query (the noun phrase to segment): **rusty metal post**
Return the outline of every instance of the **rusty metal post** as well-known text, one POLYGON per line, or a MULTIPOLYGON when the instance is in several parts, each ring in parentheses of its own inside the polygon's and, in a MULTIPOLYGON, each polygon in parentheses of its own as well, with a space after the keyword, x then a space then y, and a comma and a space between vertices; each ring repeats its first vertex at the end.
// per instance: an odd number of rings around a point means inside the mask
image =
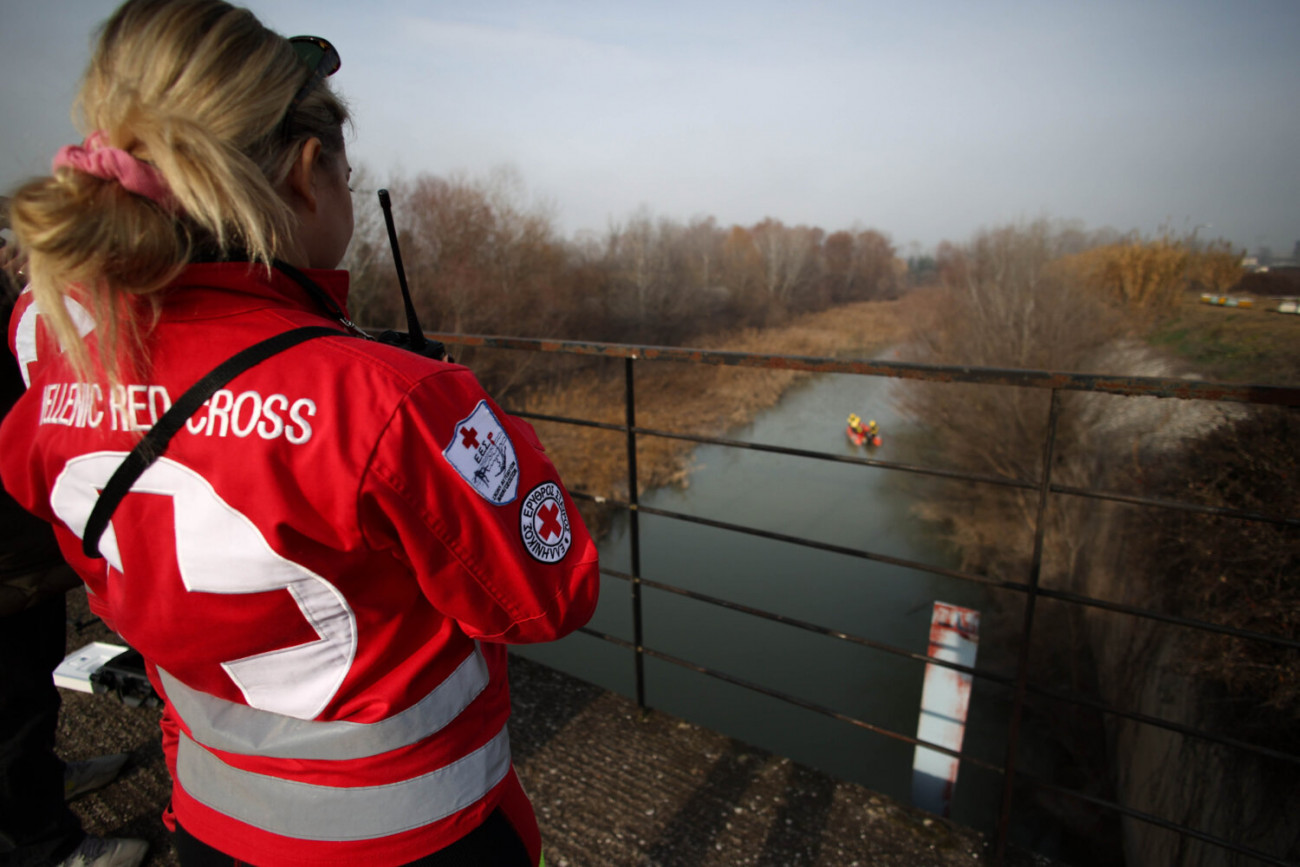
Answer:
POLYGON ((645 693, 641 570, 639 536, 638 487, 635 404, 634 373, 635 354, 625 358, 625 402, 627 430, 629 527, 631 590, 635 655, 635 683, 637 704, 642 711, 646 710, 645 693))
POLYGON ((1056 433, 1060 414, 1060 391, 1054 388, 1051 393, 1047 433, 1043 450, 1043 464, 1039 488, 1035 536, 1028 585, 1026 592, 1024 619, 1017 665, 1017 674, 1004 769, 1004 785, 996 837, 993 863, 999 867, 1005 863, 1014 786, 1017 747, 1028 678, 1028 666, 1034 616, 1040 580, 1047 505, 1051 488, 1051 475, 1056 433))

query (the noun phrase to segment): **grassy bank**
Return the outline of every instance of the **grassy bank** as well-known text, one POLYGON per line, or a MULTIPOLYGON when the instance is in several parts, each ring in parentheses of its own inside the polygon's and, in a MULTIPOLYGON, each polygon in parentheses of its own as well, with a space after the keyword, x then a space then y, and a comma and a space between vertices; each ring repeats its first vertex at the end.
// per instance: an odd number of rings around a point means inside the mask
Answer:
POLYGON ((1276 313, 1277 299, 1257 298, 1251 308, 1228 308, 1203 303, 1198 292, 1187 292, 1173 314, 1154 329, 1148 338, 1151 343, 1184 359, 1201 375, 1214 380, 1275 385, 1300 385, 1300 315, 1276 313))
MULTIPOLYGON (((700 435, 719 435, 752 419, 759 412, 776 404, 786 389, 809 374, 799 372, 735 368, 665 362, 637 364, 636 393, 637 426, 700 435)), ((927 293, 919 290, 897 300, 856 303, 795 318, 784 326, 719 335, 697 344, 704 349, 789 355, 867 357, 906 338, 927 293)), ((628 495, 625 435, 620 432, 538 421, 537 430, 570 490, 623 501, 628 495)), ((623 367, 610 363, 604 371, 591 371, 547 389, 531 392, 512 406, 527 411, 615 424, 625 423, 623 367)), ((669 484, 689 484, 689 456, 694 444, 685 441, 645 436, 638 438, 638 477, 641 490, 669 484)), ((590 527, 598 532, 604 522, 595 510, 583 509, 590 527)))

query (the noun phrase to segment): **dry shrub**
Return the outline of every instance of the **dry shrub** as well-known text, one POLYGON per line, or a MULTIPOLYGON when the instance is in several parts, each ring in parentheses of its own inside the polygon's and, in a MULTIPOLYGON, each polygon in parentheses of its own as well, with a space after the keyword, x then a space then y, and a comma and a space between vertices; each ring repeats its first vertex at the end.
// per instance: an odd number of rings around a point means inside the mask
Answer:
MULTIPOLYGON (((981 233, 966 247, 946 250, 944 268, 946 295, 918 330, 909 353, 915 360, 939 364, 1068 371, 1088 371, 1117 330, 1115 320, 1097 299, 1053 264, 1058 241, 1048 223, 1041 221, 1025 226, 1011 226, 981 233)), ((1047 391, 1025 388, 917 383, 901 395, 901 409, 928 428, 944 464, 969 471, 1024 480, 1039 478, 1050 398, 1047 391)), ((969 567, 992 571, 1023 566, 1035 518, 1037 492, 963 483, 946 485, 927 507, 927 515, 947 525, 951 539, 967 553, 969 567)), ((1088 452, 1085 441, 1089 403, 1067 398, 1056 445, 1060 466, 1053 469, 1057 479, 1083 474, 1088 452)), ((1073 550, 1064 531, 1053 536, 1073 550)))
MULTIPOLYGON (((1279 637, 1300 636, 1300 528, 1207 514, 1161 511, 1151 514, 1142 533, 1158 540, 1152 555, 1152 573, 1176 610, 1188 617, 1279 637)), ((1158 466, 1147 480, 1157 495, 1210 506, 1226 506, 1265 515, 1300 518, 1300 458, 1294 446, 1300 437, 1300 421, 1295 410, 1257 409, 1200 442, 1178 465, 1158 466)), ((1189 633, 1187 664, 1193 672, 1218 687, 1233 700, 1220 706, 1230 725, 1270 739, 1292 740, 1300 731, 1300 667, 1295 650, 1216 633, 1189 633)))
POLYGON ((1247 273, 1242 264, 1242 253, 1234 249, 1226 242, 1215 242, 1204 249, 1193 252, 1189 255, 1188 270, 1188 280, 1192 287, 1214 294, 1223 293, 1239 285, 1247 273))
POLYGON ((1146 241, 1138 239, 1098 247, 1063 258, 1055 265, 1066 279, 1074 279, 1117 308, 1144 321, 1164 315, 1176 308, 1184 291, 1190 287, 1213 293, 1221 293, 1236 285, 1244 275, 1240 254, 1226 242, 1214 242, 1206 246, 1191 246, 1169 237, 1146 241))
POLYGON ((1187 253, 1181 245, 1167 239, 1154 241, 1131 241, 1092 249, 1064 259, 1059 267, 1074 274, 1082 283, 1095 291, 1108 302, 1125 311, 1141 314, 1156 314, 1172 309, 1177 302, 1185 283, 1187 253))

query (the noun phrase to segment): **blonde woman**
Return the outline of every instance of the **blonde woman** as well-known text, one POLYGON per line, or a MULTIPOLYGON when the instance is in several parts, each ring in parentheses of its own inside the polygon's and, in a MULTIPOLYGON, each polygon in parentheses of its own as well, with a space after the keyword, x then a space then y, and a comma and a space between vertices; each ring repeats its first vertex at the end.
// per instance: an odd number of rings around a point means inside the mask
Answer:
POLYGON ((594 546, 530 426, 503 413, 466 369, 365 339, 346 317, 347 273, 335 271, 353 231, 342 104, 328 86, 340 56, 323 38, 277 36, 249 12, 215 0, 129 0, 103 26, 77 105, 87 138, 55 155, 53 173, 14 192, 11 224, 28 255, 32 286, 15 312, 9 340, 30 387, 0 427, 0 472, 6 489, 26 508, 54 524, 62 551, 87 585, 93 610, 146 659, 152 682, 165 701, 162 742, 175 785, 166 820, 184 864, 538 864, 542 854, 534 815, 510 763, 505 644, 553 640, 587 621, 596 603, 599 571, 594 546), (322 335, 282 350, 227 380, 182 419, 167 410, 223 362, 259 342, 307 326, 322 335), (174 436, 151 453, 104 523, 95 511, 133 449, 177 418, 174 436))

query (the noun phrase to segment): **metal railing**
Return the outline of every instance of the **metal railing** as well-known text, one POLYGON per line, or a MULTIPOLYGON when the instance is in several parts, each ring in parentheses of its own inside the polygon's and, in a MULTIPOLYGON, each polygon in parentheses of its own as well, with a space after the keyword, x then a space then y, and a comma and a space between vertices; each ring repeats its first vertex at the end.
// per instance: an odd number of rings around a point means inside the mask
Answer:
MULTIPOLYGON (((1048 599, 1300 651, 1300 639, 1257 632, 1041 586, 1047 506, 1052 497, 1076 497, 1221 516, 1300 530, 1300 518, 1070 486, 1054 482, 1052 475, 1063 392, 1154 397, 1300 408, 1300 388, 1232 384, 1137 376, 1109 376, 718 351, 441 333, 434 337, 451 345, 623 359, 625 387, 625 424, 618 424, 516 411, 523 418, 621 432, 627 438, 628 500, 622 503, 603 498, 598 501, 628 510, 630 572, 602 569, 602 574, 630 582, 633 641, 585 627, 582 632, 630 651, 634 655, 636 702, 645 709, 645 658, 661 660, 815 712, 890 739, 942 753, 1002 776, 1003 784, 994 844, 994 864, 1004 864, 1016 782, 1085 802, 1267 864, 1295 865, 1272 855, 1117 802, 1058 785, 1017 768, 1017 747, 1028 694, 1172 732, 1294 766, 1300 775, 1300 756, 1029 682, 1029 651, 1038 599, 1048 599), (1025 480, 640 427, 636 421, 635 365, 639 362, 672 362, 1016 387, 1049 391, 1050 401, 1039 479, 1025 480), (859 465, 1030 491, 1036 498, 1036 524, 1028 575, 1024 582, 1005 580, 862 550, 642 505, 638 502, 637 437, 658 437, 859 465), (872 639, 642 577, 639 514, 659 516, 948 577, 1022 594, 1025 602, 1014 677, 949 662, 872 639), (1005 758, 1001 764, 878 726, 827 707, 645 646, 643 638, 642 588, 664 592, 926 664, 945 667, 1013 690, 1005 758)), ((575 499, 599 499, 575 492, 575 499)))

